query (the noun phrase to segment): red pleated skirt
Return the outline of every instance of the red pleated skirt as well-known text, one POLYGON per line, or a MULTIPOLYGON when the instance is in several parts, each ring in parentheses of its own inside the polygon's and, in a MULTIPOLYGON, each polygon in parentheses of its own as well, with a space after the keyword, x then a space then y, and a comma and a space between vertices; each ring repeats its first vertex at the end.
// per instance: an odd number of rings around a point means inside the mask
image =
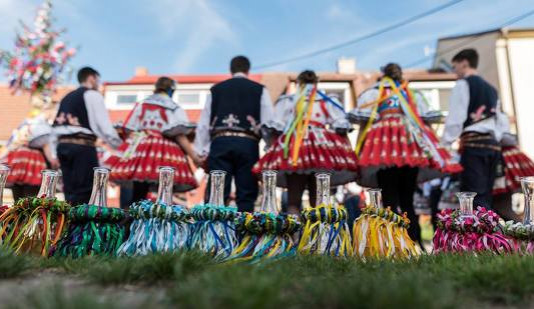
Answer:
POLYGON ((496 179, 493 191, 493 194, 500 194, 514 192, 521 189, 521 185, 519 179, 520 177, 534 176, 534 162, 516 147, 514 145, 509 147, 503 147, 502 153, 504 162, 504 176, 496 179))
POLYGON ((146 136, 142 137, 136 146, 125 143, 119 147, 123 154, 130 154, 127 156, 120 157, 112 156, 103 163, 111 168, 111 173, 110 180, 115 182, 130 181, 135 181, 157 183, 159 179, 158 169, 162 166, 167 166, 175 168, 175 175, 174 179, 176 191, 183 192, 191 190, 197 187, 198 185, 193 175, 188 159, 179 145, 171 140, 164 137, 158 132, 149 132, 146 136), (135 146, 135 150, 130 148, 135 146))
POLYGON ((30 148, 25 146, 21 146, 7 154, 7 159, 5 163, 10 167, 10 172, 7 179, 7 186, 11 186, 15 184, 39 186, 41 183, 41 171, 47 168, 47 164, 44 155, 42 151, 30 148))
POLYGON ((295 163, 292 158, 292 151, 295 141, 294 135, 290 141, 287 154, 284 153, 283 144, 286 135, 281 136, 274 145, 272 145, 254 167, 252 172, 259 175, 264 170, 274 170, 278 171, 278 186, 287 187, 287 181, 284 176, 290 173, 305 173, 312 174, 320 172, 327 172, 331 174, 331 183, 333 186, 348 183, 356 180, 357 172, 357 158, 349 140, 346 136, 337 134, 334 132, 326 129, 315 127, 311 127, 308 131, 306 136, 303 140, 298 154, 298 158, 295 163))

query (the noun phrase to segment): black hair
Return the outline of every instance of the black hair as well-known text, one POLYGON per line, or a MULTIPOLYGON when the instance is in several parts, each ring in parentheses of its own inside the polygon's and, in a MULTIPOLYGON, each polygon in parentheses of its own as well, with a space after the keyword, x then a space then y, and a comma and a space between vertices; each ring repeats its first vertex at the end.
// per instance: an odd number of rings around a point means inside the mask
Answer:
POLYGON ((297 77, 297 82, 301 84, 315 84, 317 83, 319 79, 315 72, 311 70, 304 70, 306 71, 302 71, 297 77))
POLYGON ((171 90, 175 90, 176 86, 176 82, 172 79, 164 76, 159 78, 158 79, 155 84, 155 89, 154 93, 168 93, 170 89, 171 90))
POLYGON ((452 59, 452 62, 460 62, 464 60, 466 60, 471 68, 475 69, 478 67, 479 57, 478 53, 475 49, 469 48, 471 49, 465 49, 456 54, 452 59))
POLYGON ((384 75, 394 80, 395 81, 402 81, 403 77, 403 75, 402 68, 396 63, 388 63, 382 70, 384 75))
POLYGON ((100 76, 99 72, 94 69, 90 67, 84 67, 80 69, 77 74, 77 78, 79 83, 84 83, 87 79, 88 77, 93 76, 100 76))
POLYGON ((235 57, 231 60, 230 66, 230 70, 232 74, 239 73, 248 73, 250 69, 251 65, 251 64, 248 58, 244 56, 240 55, 235 57))

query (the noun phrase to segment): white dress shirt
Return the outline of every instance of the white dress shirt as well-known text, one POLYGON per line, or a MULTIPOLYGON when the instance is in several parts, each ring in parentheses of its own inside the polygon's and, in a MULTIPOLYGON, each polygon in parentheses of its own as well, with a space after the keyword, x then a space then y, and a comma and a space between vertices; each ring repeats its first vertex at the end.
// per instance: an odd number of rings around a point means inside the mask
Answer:
MULTIPOLYGON (((204 108, 201 113, 199 121, 196 130, 196 135, 194 143, 194 149, 197 154, 201 156, 205 156, 209 154, 211 142, 210 129, 211 107, 212 100, 211 93, 207 96, 204 108)), ((264 87, 261 97, 260 118, 261 124, 265 124, 271 121, 273 117, 273 105, 268 90, 264 87)), ((244 73, 237 73, 232 76, 235 78, 248 78, 244 73)))
POLYGON ((457 81, 456 86, 452 89, 449 106, 449 113, 445 121, 445 126, 442 138, 442 144, 447 147, 448 147, 460 137, 463 132, 475 132, 485 134, 490 133, 498 141, 500 141, 502 137, 502 125, 500 125, 506 115, 500 112, 500 101, 497 102, 497 113, 496 117, 492 117, 473 124, 463 129, 463 124, 468 118, 468 110, 470 98, 469 87, 467 81, 463 79, 457 81))
POLYGON ((100 92, 93 90, 87 90, 84 94, 85 106, 87 111, 89 124, 92 130, 78 126, 57 126, 52 128, 52 133, 50 137, 50 142, 51 148, 55 154, 57 144, 57 140, 59 136, 76 134, 80 133, 90 135, 94 135, 103 140, 113 148, 117 148, 122 142, 111 122, 107 109, 106 110, 104 99, 100 92))

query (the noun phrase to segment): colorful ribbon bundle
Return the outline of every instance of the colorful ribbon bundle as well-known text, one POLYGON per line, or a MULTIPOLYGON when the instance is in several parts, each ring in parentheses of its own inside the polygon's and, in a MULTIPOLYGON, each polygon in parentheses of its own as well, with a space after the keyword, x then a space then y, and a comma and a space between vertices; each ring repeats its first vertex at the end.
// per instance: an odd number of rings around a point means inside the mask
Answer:
POLYGON ((481 207, 474 211, 472 216, 461 216, 461 210, 444 209, 438 216, 437 229, 433 238, 434 252, 451 252, 490 251, 496 253, 512 252, 513 250, 508 238, 501 232, 501 228, 499 224, 499 216, 494 212, 481 207))
POLYGON ((23 252, 32 252, 39 250, 39 255, 46 256, 48 253, 49 247, 57 242, 63 230, 65 223, 65 214, 70 206, 68 203, 60 201, 54 198, 24 198, 17 201, 14 207, 9 208, 0 215, 1 228, 0 233, 3 243, 18 253, 23 252))
POLYGON ((168 206, 161 203, 155 203, 149 200, 144 200, 130 206, 129 213, 135 219, 130 227, 130 234, 128 239, 121 246, 118 250, 118 255, 126 255, 130 256, 137 255, 145 255, 149 253, 160 252, 169 252, 185 247, 190 231, 189 215, 187 211, 184 207, 177 205, 168 206))
POLYGON ((322 204, 316 207, 307 209, 302 212, 302 219, 306 222, 302 232, 298 248, 298 252, 309 254, 322 254, 334 256, 350 256, 352 251, 350 231, 347 224, 347 220, 348 216, 347 211, 343 206, 336 206, 329 204, 322 204))
POLYGON ((534 225, 529 224, 525 224, 518 222, 514 223, 514 221, 507 221, 502 228, 504 234, 509 237, 515 252, 522 254, 534 254, 534 225))
POLYGON ((125 229, 120 222, 125 218, 125 213, 122 209, 103 207, 93 205, 83 204, 70 209, 68 216, 70 221, 70 224, 66 232, 51 251, 49 255, 78 258, 87 255, 95 255, 100 254, 114 256, 125 237, 125 229))
POLYGON ((192 231, 188 240, 188 247, 198 249, 210 254, 217 258, 227 258, 231 254, 237 243, 234 221, 237 213, 237 208, 233 207, 219 206, 208 204, 203 205, 198 205, 193 208, 191 212, 192 216, 195 221, 192 227, 192 231))
POLYGON ((265 258, 268 259, 293 255, 295 251, 292 235, 300 229, 300 223, 297 216, 293 215, 286 215, 263 212, 258 212, 254 213, 239 213, 235 220, 235 224, 238 235, 242 235, 240 244, 232 253, 229 259, 233 259, 243 261, 257 262, 265 258))
POLYGON ((409 258, 419 256, 421 253, 419 246, 410 238, 407 231, 410 221, 405 214, 402 216, 398 215, 389 208, 380 208, 373 206, 367 206, 362 211, 362 215, 355 220, 353 228, 353 244, 355 256, 357 256, 364 259, 368 257, 375 258, 409 258))

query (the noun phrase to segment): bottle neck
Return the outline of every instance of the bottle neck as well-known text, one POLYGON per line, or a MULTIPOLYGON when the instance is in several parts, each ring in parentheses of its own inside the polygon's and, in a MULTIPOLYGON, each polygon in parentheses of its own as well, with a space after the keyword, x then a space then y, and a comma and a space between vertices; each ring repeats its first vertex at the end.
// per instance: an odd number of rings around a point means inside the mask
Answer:
POLYGON ((42 172, 42 179, 40 188, 37 197, 42 198, 54 198, 55 196, 57 182, 59 177, 59 173, 57 171, 49 170, 45 170, 43 171, 42 172))
POLYGON ((368 190, 370 201, 370 205, 378 209, 383 208, 383 204, 382 200, 381 189, 371 189, 369 190, 368 190))
POLYGON ((457 195, 460 205, 460 212, 462 217, 471 217, 474 215, 473 208, 474 199, 476 195, 476 193, 472 192, 458 192, 457 195))
POLYGON ((216 206, 224 206, 224 196, 225 176, 225 172, 219 171, 212 171, 210 174, 210 195, 209 204, 216 206))
POLYGON ((263 183, 263 195, 261 207, 261 211, 269 213, 279 214, 279 210, 277 206, 276 197, 276 172, 272 171, 267 171, 262 173, 263 183))
POLYGON ((156 203, 168 205, 172 205, 172 201, 174 176, 174 169, 165 167, 160 169, 158 193, 156 203))
POLYGON ((0 208, 3 204, 3 194, 5 186, 6 181, 9 173, 9 167, 8 167, 5 165, 0 165, 0 208))
POLYGON ((107 207, 107 185, 109 174, 109 169, 103 168, 95 168, 94 175, 92 193, 88 204, 103 207, 107 207))
POLYGON ((525 204, 524 216, 523 223, 527 225, 534 225, 534 177, 526 177, 521 179, 521 183, 523 194, 524 194, 525 204))
POLYGON ((317 206, 322 205, 329 205, 331 204, 330 193, 330 175, 326 174, 319 174, 316 176, 317 198, 316 200, 317 206))

